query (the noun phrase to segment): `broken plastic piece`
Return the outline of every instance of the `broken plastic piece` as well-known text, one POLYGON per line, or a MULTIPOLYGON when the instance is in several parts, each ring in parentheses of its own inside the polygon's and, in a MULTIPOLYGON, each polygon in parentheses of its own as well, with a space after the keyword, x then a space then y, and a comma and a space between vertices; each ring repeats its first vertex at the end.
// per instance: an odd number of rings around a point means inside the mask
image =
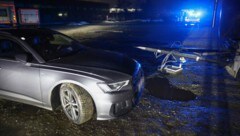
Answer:
POLYGON ((200 59, 200 57, 196 57, 196 61, 199 61, 200 59))
POLYGON ((171 65, 167 65, 164 67, 164 71, 167 73, 172 74, 177 74, 181 72, 182 72, 183 68, 181 67, 171 65))
POLYGON ((186 63, 186 59, 184 57, 180 57, 180 62, 182 63, 186 63))

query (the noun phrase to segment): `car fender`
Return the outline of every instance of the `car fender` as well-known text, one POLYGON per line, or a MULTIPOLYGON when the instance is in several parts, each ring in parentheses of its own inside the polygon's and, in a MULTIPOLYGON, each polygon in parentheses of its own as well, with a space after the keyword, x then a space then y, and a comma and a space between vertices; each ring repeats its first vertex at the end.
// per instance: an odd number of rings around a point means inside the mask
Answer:
MULTIPOLYGON (((62 80, 57 82, 50 88, 50 90, 48 96, 48 101, 51 102, 51 99, 52 93, 56 87, 64 83, 71 83, 76 85, 86 90, 87 92, 91 97, 94 103, 95 106, 94 98, 93 100, 93 95, 91 93, 90 88, 89 88, 85 85, 79 82, 72 80, 62 80)), ((53 110, 52 106, 52 102, 51 104, 50 102, 51 110, 53 110)))

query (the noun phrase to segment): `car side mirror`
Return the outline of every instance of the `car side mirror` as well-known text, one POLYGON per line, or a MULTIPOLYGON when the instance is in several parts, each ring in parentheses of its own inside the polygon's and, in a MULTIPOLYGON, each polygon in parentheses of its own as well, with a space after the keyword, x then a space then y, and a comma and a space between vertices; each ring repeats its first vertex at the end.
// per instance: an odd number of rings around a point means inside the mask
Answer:
POLYGON ((28 58, 28 54, 16 54, 15 57, 16 60, 21 62, 26 63, 27 62, 29 57, 28 58))

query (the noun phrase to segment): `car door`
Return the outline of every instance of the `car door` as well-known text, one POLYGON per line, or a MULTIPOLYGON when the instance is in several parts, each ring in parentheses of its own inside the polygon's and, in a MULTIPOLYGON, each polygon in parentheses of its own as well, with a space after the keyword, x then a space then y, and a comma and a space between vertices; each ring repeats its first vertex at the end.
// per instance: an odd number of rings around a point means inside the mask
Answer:
POLYGON ((19 43, 12 40, 6 38, 0 37, 0 95, 17 101, 27 102, 33 104, 37 104, 41 103, 42 98, 41 97, 40 85, 39 72, 39 68, 31 66, 31 62, 25 62, 17 61, 14 57, 18 54, 27 54, 27 50, 24 49, 19 43))

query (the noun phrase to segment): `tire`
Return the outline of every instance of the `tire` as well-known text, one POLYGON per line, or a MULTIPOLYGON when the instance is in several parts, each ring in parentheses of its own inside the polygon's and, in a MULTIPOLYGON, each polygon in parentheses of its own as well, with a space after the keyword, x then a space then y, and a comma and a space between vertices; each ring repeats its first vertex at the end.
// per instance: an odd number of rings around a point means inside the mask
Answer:
POLYGON ((91 119, 93 115, 94 111, 94 106, 93 101, 90 95, 82 88, 76 85, 68 83, 64 84, 62 84, 60 88, 60 97, 61 103, 63 110, 66 115, 73 123, 77 124, 81 124, 91 119))

